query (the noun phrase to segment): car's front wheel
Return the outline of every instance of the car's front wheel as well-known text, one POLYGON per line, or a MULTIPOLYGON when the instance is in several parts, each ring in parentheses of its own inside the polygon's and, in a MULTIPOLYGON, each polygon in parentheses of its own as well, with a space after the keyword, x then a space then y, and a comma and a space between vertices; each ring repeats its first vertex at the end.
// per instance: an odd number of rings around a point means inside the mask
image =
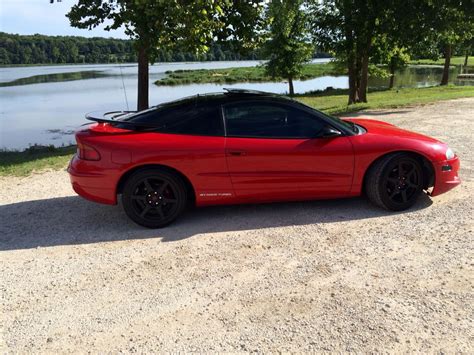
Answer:
POLYGON ((163 227, 171 223, 182 213, 186 206, 187 199, 185 186, 181 178, 177 175, 169 171, 158 169, 144 169, 136 172, 129 177, 125 183, 122 193, 122 201, 123 207, 126 213, 133 221, 142 226, 150 228, 158 228, 163 227))
POLYGON ((413 206, 423 190, 423 170, 418 160, 406 153, 393 153, 382 158, 373 165, 368 172, 365 182, 365 191, 370 201, 376 205, 389 210, 398 211, 405 210, 413 206))

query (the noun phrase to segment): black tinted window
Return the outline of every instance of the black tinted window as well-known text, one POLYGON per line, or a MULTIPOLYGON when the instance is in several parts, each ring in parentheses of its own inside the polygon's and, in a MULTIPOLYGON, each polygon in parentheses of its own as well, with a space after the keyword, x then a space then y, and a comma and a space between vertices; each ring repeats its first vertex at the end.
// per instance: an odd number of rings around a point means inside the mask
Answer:
POLYGON ((157 131, 165 133, 185 134, 194 135, 223 136, 223 125, 219 110, 219 106, 214 104, 189 104, 152 110, 136 116, 128 120, 132 122, 151 124, 158 127, 157 131))
POLYGON ((311 138, 317 136, 324 126, 324 122, 316 117, 305 112, 299 109, 274 103, 270 103, 250 102, 251 103, 242 103, 230 104, 225 106, 225 112, 227 132, 227 136, 244 137, 290 138, 311 138))

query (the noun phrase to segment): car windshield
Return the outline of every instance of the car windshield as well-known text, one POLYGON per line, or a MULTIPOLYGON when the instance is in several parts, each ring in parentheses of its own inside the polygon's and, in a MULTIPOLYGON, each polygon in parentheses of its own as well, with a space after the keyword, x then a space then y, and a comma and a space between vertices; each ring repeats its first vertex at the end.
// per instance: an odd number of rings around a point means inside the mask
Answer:
POLYGON ((359 133, 359 130, 356 124, 350 121, 346 121, 334 116, 329 115, 325 114, 325 116, 331 119, 340 123, 340 124, 345 126, 353 131, 353 132, 358 133, 359 133))

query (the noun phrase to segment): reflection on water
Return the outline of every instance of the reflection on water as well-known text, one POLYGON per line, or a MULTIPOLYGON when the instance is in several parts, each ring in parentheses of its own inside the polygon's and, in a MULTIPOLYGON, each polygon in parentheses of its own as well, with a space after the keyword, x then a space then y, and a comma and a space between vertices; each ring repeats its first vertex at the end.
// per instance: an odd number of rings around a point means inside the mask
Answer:
MULTIPOLYGON (((119 110, 136 107, 137 65, 112 65, 85 65, 39 66, 15 68, 0 68, 0 148, 23 149, 34 143, 46 145, 51 144, 57 145, 74 143, 74 138, 72 134, 77 127, 85 123, 84 114, 96 110, 119 110)), ((194 69, 211 69, 235 67, 247 67, 262 64, 258 61, 236 61, 230 62, 177 63, 161 63, 150 67, 150 104, 154 105, 186 96, 202 93, 221 91, 225 87, 251 89, 280 93, 285 93, 289 90, 287 83, 195 84, 169 87, 153 85, 154 81, 165 76, 167 70, 194 69)), ((437 85, 441 79, 442 67, 409 67, 396 73, 395 87, 417 87, 437 85)), ((326 76, 305 81, 295 81, 295 92, 300 93, 316 90, 323 90, 329 87, 344 89, 348 87, 347 76, 326 76)), ((389 79, 370 78, 369 86, 373 88, 383 88, 388 86, 389 79)), ((456 79, 459 69, 452 67, 450 77, 452 83, 472 85, 472 80, 461 81, 456 79)), ((323 62, 328 60, 316 60, 316 62, 323 62)))
MULTIPOLYGON (((411 87, 425 87, 437 85, 440 83, 443 71, 443 66, 409 66, 401 70, 396 71, 395 75, 394 84, 394 88, 411 87)), ((450 67, 450 82, 456 85, 472 85, 474 82, 464 82, 457 78, 457 76, 460 72, 460 67, 450 67)), ((381 79, 383 78, 369 78, 369 86, 373 88, 388 88, 390 78, 381 79)))
POLYGON ((91 71, 70 72, 62 73, 46 74, 30 76, 30 77, 21 78, 6 82, 0 82, 0 87, 36 84, 45 83, 63 82, 68 81, 79 80, 94 79, 104 77, 108 75, 100 71, 91 71))

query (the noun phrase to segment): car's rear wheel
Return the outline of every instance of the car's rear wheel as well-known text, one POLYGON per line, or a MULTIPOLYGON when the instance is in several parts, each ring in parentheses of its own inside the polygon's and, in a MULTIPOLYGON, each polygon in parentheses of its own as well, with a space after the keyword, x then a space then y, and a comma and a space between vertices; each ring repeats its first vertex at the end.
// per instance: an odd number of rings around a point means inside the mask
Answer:
POLYGON ((138 171, 130 176, 125 183, 122 194, 122 199, 123 207, 126 213, 133 221, 142 226, 150 228, 158 228, 163 227, 171 223, 182 213, 186 206, 187 199, 185 186, 181 178, 177 175, 168 171, 157 169, 145 169, 138 171))
POLYGON ((369 171, 365 181, 365 191, 370 201, 376 205, 389 210, 397 211, 406 210, 415 204, 423 189, 423 170, 418 160, 406 153, 395 153, 383 157, 372 166, 369 171))

